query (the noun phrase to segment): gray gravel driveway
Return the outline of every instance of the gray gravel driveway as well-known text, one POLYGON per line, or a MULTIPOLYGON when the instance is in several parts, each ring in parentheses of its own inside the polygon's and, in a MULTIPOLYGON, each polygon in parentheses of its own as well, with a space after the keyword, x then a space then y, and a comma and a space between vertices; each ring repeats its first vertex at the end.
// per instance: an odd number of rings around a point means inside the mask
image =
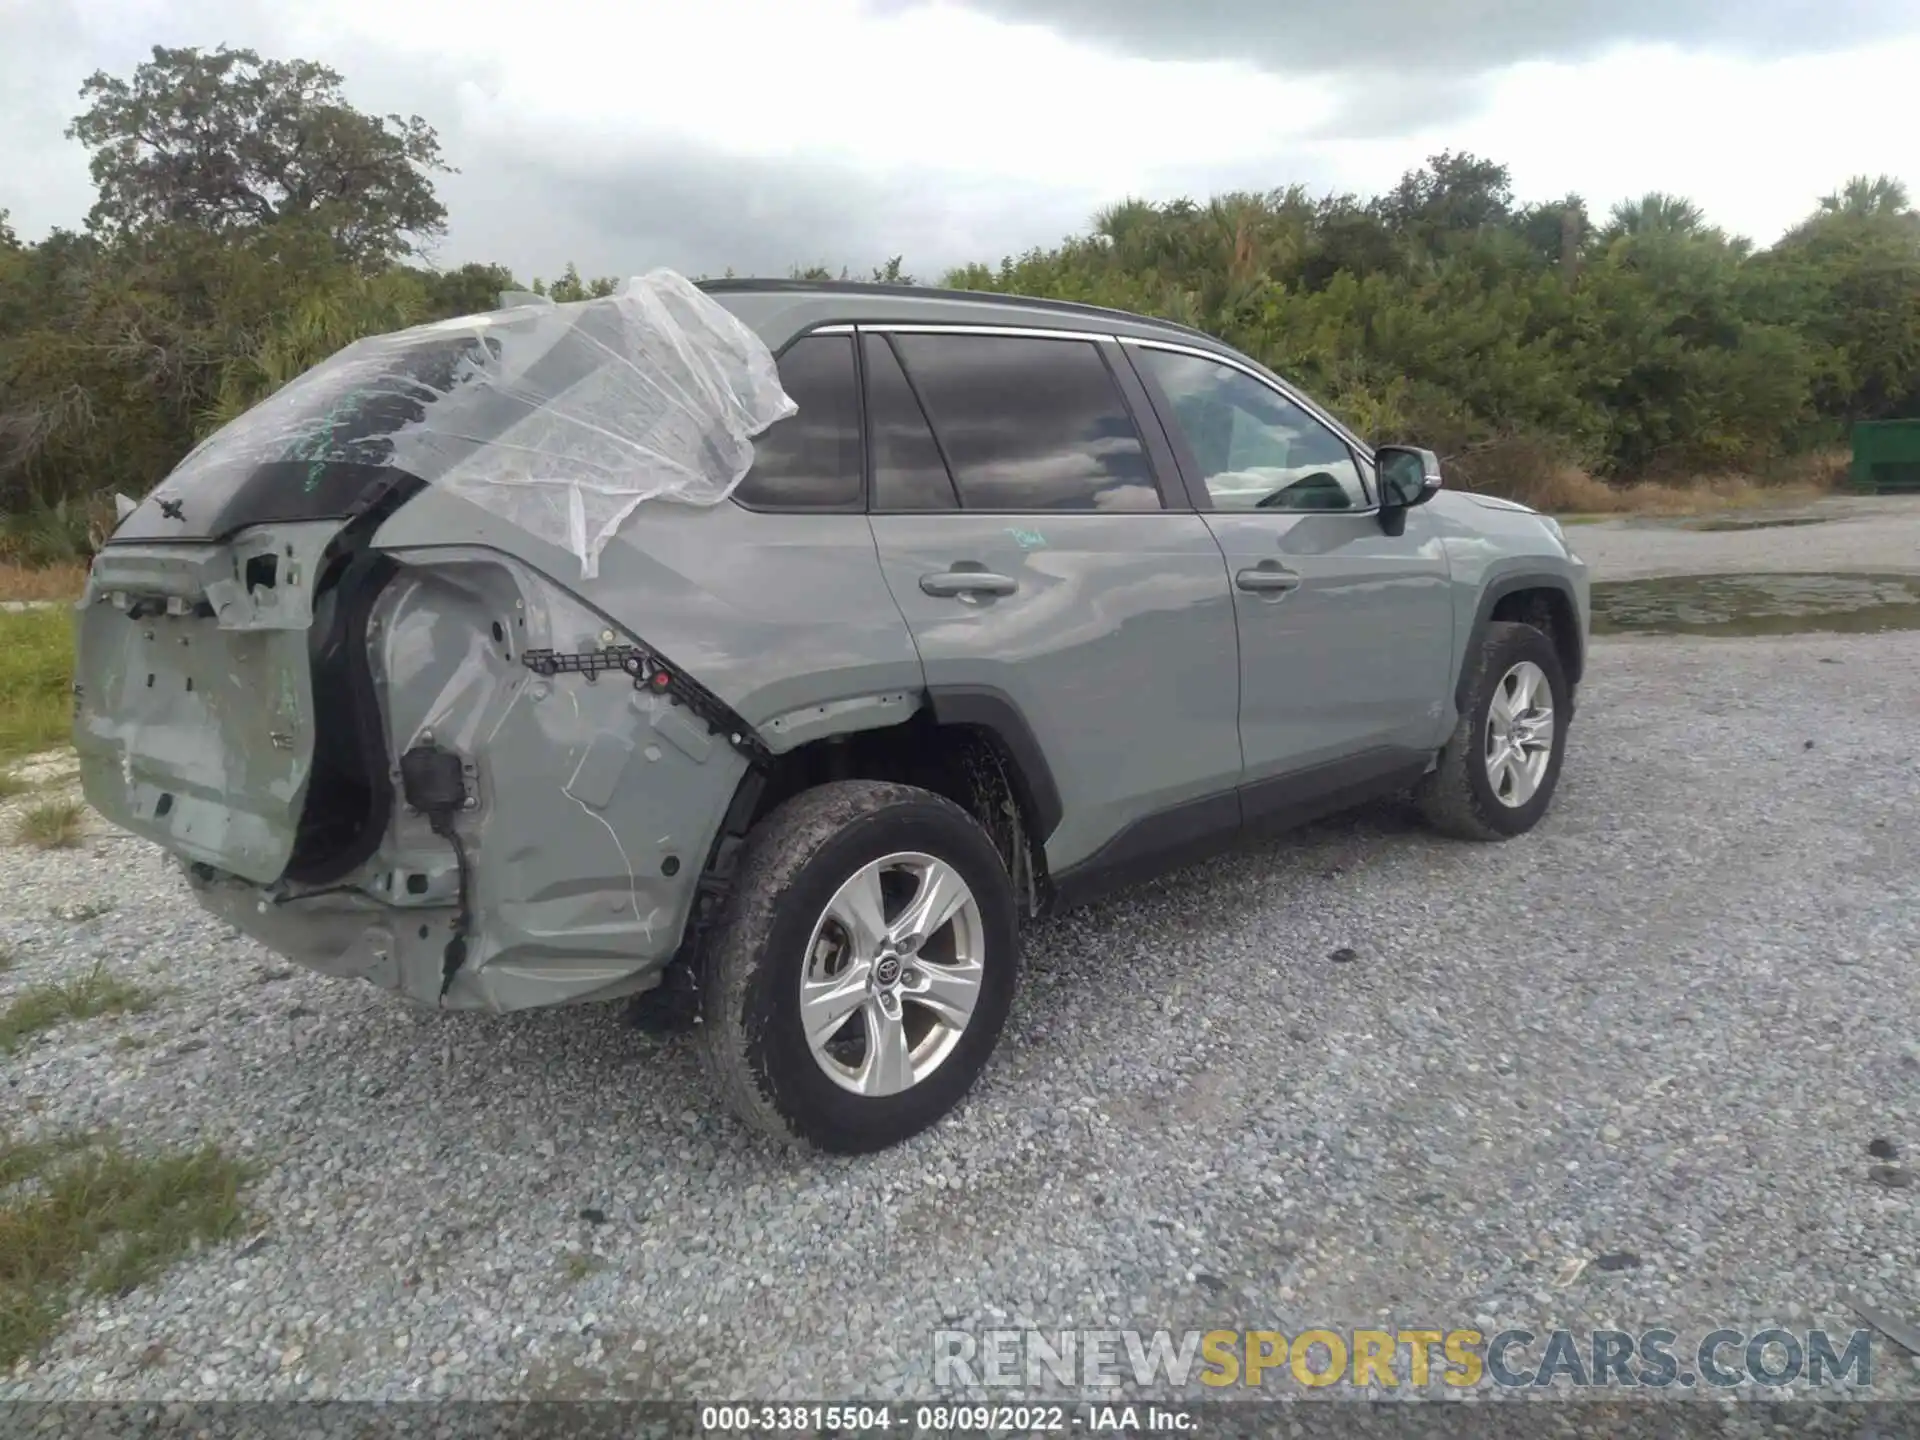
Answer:
MULTIPOLYGON (((505 1395, 928 1396, 934 1330, 1017 1324, 1156 1328, 1469 1325, 1855 1328, 1840 1294, 1853 1287, 1901 1315, 1916 1310, 1920 1192, 1870 1178, 1869 1141, 1920 1147, 1920 755, 1920 635, 1598 642, 1555 811, 1534 836, 1498 847, 1439 841, 1388 805, 1172 878, 1039 929, 1000 1057, 950 1121, 897 1151, 857 1162, 794 1158, 763 1147, 708 1101, 692 1044, 626 1030, 612 1010, 444 1017, 289 968, 201 916, 151 847, 106 835, 71 853, 0 850, 0 938, 15 954, 0 994, 105 964, 169 992, 148 1014, 70 1024, 0 1059, 0 1109, 45 1128, 108 1126, 149 1141, 221 1140, 267 1165, 250 1198, 258 1234, 202 1253, 132 1295, 88 1304, 42 1355, 0 1380, 0 1398, 505 1395)), ((1914 1371, 1881 1346, 1875 1391, 1911 1391, 1914 1371)))

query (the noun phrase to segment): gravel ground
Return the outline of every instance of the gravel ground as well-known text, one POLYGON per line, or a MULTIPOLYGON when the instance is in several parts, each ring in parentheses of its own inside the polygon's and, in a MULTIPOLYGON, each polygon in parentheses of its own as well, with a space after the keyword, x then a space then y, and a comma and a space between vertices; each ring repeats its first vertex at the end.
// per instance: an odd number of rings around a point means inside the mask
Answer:
POLYGON ((1001 1058, 950 1122, 897 1152, 857 1163, 785 1159, 709 1108, 691 1045, 634 1034, 598 1011, 447 1018, 289 969, 200 915, 150 846, 109 836, 67 855, 8 850, 0 932, 18 958, 0 993, 104 963, 172 990, 152 1013, 67 1027, 0 1063, 5 1109, 51 1127, 110 1125, 152 1141, 218 1138, 271 1164, 252 1198, 261 1234, 187 1262, 147 1289, 91 1308, 0 1393, 20 1396, 579 1394, 926 1395, 933 1330, 1029 1319, 1044 1326, 1418 1323, 1671 1325, 1851 1322, 1835 1297, 1854 1285, 1900 1312, 1920 1250, 1912 1193, 1869 1180, 1869 1140, 1910 1143, 1920 1080, 1920 918, 1910 882, 1920 831, 1912 717, 1920 712, 1920 635, 1738 642, 1613 641, 1598 648, 1556 811, 1531 839, 1495 848, 1440 842, 1386 807, 1161 883, 1038 931, 1001 1058), (1569 1261, 1622 1251, 1642 1263, 1554 1286, 1569 1261), (113 908, 75 923, 75 904, 113 908))
MULTIPOLYGON (((1491 848, 1433 839, 1396 806, 1378 807, 1047 924, 1028 937, 1026 978, 998 1058, 947 1123, 895 1152, 854 1162, 791 1157, 765 1147, 710 1104, 691 1043, 626 1030, 613 1010, 445 1017, 288 967, 200 914, 154 848, 108 832, 65 854, 5 849, 0 939, 15 955, 0 995, 105 965, 168 992, 148 1014, 68 1025, 0 1060, 0 1110, 42 1129, 106 1126, 154 1143, 218 1139, 267 1166, 249 1198, 257 1233, 194 1257, 134 1294, 82 1306, 63 1335, 0 1381, 0 1398, 571 1396, 927 1397, 935 1329, 1042 1327, 1574 1326, 1855 1328, 1845 1289, 1910 1315, 1920 1227, 1902 1166, 1873 1170, 1869 1141, 1920 1147, 1920 916, 1911 875, 1920 849, 1920 634, 1732 641, 1599 641, 1555 810, 1531 838, 1491 848)), ((1920 1392, 1912 1366, 1876 1345, 1875 1393, 1920 1392)), ((1702 540, 1803 543, 1792 529, 1702 540)))

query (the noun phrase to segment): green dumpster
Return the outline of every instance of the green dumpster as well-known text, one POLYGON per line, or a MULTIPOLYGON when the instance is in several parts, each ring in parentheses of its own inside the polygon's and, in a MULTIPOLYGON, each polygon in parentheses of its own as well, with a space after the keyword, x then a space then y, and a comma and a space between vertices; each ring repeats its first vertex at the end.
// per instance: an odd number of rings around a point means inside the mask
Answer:
POLYGON ((1852 433, 1851 489, 1869 493, 1920 492, 1920 419, 1855 423, 1852 433))

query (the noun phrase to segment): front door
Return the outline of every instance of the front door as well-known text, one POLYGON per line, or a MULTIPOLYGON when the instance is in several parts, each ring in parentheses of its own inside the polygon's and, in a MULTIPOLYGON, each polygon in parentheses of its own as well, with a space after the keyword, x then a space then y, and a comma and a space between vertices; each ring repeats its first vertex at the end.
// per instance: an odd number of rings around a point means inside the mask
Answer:
POLYGON ((1401 536, 1386 535, 1358 459, 1344 439, 1290 397, 1253 373, 1197 353, 1140 342, 1127 348, 1164 418, 1231 576, 1240 642, 1241 732, 1249 788, 1281 797, 1354 783, 1419 765, 1440 741, 1454 650, 1448 559, 1429 515, 1415 508, 1401 536))
POLYGON ((1111 343, 1024 334, 866 331, 862 337, 873 467, 871 523, 884 575, 917 644, 937 710, 944 696, 1009 704, 1029 728, 1057 786, 1060 818, 1045 840, 1045 859, 1056 877, 1085 861, 1122 863, 1131 851, 1168 849, 1167 824, 1229 832, 1238 825, 1238 671, 1233 603, 1219 549, 1200 515, 1165 508, 1160 481, 1178 494, 1177 477, 1157 475, 1112 368, 1127 362, 1111 343))

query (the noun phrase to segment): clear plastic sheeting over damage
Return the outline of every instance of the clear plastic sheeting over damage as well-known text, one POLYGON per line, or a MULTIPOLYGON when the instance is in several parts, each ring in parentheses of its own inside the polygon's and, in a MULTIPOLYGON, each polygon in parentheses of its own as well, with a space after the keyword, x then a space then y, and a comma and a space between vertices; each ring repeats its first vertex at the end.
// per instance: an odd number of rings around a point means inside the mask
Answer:
POLYGON ((350 466, 401 472, 460 496, 579 557, 585 577, 595 576, 605 543, 640 503, 654 499, 709 506, 727 499, 753 463, 752 437, 796 411, 765 344, 728 311, 675 272, 657 269, 604 298, 559 304, 544 300, 361 340, 309 371, 209 438, 180 464, 155 495, 190 492, 200 479, 241 467, 293 465, 310 491, 322 486, 329 467, 350 466))

